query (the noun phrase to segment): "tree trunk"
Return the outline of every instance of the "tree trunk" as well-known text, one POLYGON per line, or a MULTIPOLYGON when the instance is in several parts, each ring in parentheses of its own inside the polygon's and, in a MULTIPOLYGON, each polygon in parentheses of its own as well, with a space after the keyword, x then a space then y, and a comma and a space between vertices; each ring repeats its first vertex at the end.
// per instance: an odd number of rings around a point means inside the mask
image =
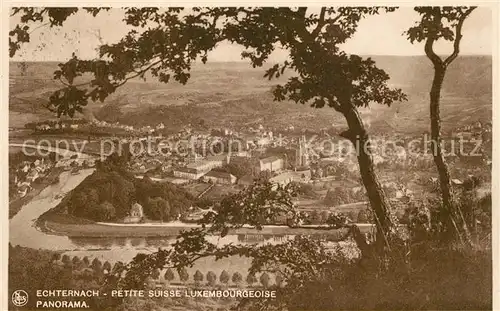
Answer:
POLYGON ((457 222, 460 211, 456 212, 457 207, 454 206, 452 196, 449 170, 444 158, 442 147, 441 134, 440 105, 440 94, 446 71, 445 65, 441 64, 434 64, 434 76, 430 94, 430 107, 431 129, 431 143, 433 158, 439 174, 440 187, 442 198, 444 211, 442 220, 446 225, 447 235, 450 237, 455 234, 466 243, 470 243, 470 235, 463 217, 459 222, 461 224, 461 231, 457 222))
POLYGON ((375 171, 371 152, 371 146, 368 135, 357 109, 351 105, 347 105, 343 112, 349 127, 348 133, 343 136, 347 138, 354 144, 357 155, 360 171, 363 183, 366 189, 370 204, 375 216, 377 228, 377 242, 383 245, 389 246, 388 235, 393 225, 389 213, 389 206, 375 171))

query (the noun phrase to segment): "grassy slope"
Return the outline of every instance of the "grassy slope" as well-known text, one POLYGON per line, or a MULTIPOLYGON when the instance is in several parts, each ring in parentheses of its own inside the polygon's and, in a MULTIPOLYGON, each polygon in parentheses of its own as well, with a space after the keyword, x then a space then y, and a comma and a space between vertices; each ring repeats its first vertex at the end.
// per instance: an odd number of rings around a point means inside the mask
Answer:
MULTIPOLYGON (((262 123, 276 127, 292 125, 299 127, 315 129, 327 127, 333 124, 342 128, 346 125, 342 117, 330 109, 315 110, 311 108, 289 102, 274 103, 269 89, 278 81, 268 81, 262 78, 263 69, 253 69, 245 63, 211 63, 195 66, 189 82, 185 87, 175 83, 161 84, 149 78, 146 82, 134 81, 125 85, 103 103, 90 104, 85 114, 112 121, 118 121, 132 125, 154 124, 162 122, 173 128, 189 123, 196 124, 202 120, 209 126, 232 126, 249 125, 262 123)), ((387 107, 376 105, 363 111, 365 121, 370 124, 372 131, 422 132, 428 129, 428 93, 432 77, 432 68, 425 57, 407 57, 375 56, 376 63, 389 73, 393 84, 402 88, 409 96, 408 102, 387 107)), ((449 69, 444 86, 442 112, 444 130, 450 129, 459 123, 480 120, 487 121, 491 120, 491 57, 461 57, 455 61, 449 69)), ((41 120, 54 117, 43 106, 51 91, 61 86, 49 78, 56 67, 56 63, 29 63, 26 75, 22 77, 16 63, 11 63, 11 81, 10 126, 17 127, 30 120, 41 120)))

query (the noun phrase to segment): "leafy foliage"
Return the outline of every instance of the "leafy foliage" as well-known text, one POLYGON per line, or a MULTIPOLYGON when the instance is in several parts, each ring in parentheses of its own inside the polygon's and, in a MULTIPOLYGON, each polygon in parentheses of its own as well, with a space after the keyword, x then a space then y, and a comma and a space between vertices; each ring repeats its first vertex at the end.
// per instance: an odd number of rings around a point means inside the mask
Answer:
POLYGON ((202 273, 200 272, 202 271, 197 270, 194 275, 193 278, 195 282, 199 282, 198 283, 203 281, 203 277, 204 277, 202 273))
MULTIPOLYGON (((92 100, 103 100, 130 79, 145 77, 148 72, 162 82, 167 82, 172 78, 181 83, 187 83, 192 62, 199 58, 205 63, 208 51, 224 40, 246 47, 242 56, 255 67, 263 66, 271 53, 279 47, 289 51, 289 59, 268 69, 265 76, 271 79, 281 76, 287 70, 297 73, 283 85, 276 86, 273 93, 276 100, 289 100, 319 108, 328 106, 343 114, 350 127, 343 135, 353 141, 356 136, 367 139, 357 108, 367 106, 373 102, 386 105, 407 99, 400 89, 391 89, 387 84, 390 77, 371 60, 342 52, 338 46, 353 36, 362 17, 395 8, 360 7, 321 8, 318 13, 310 13, 306 7, 294 8, 194 8, 188 12, 180 8, 139 8, 125 9, 125 20, 132 30, 117 43, 100 47, 100 60, 85 61, 74 58, 61 66, 55 77, 68 85, 50 102, 52 110, 65 115, 92 100), (90 73, 94 80, 81 86, 74 80, 90 73), (138 32, 137 27, 149 26, 145 32, 138 32), (65 104, 57 98, 67 98, 65 104)), ((117 288, 142 288, 156 269, 176 268, 182 281, 189 279, 186 268, 202 258, 213 257, 217 260, 233 256, 246 256, 252 259, 246 282, 250 285, 257 283, 256 273, 268 272, 284 277, 277 300, 240 301, 251 310, 277 309, 318 310, 347 309, 359 307, 395 309, 405 308, 420 308, 424 297, 429 308, 451 308, 439 298, 449 282, 448 277, 455 274, 446 263, 442 266, 439 259, 453 258, 458 255, 450 248, 434 250, 433 246, 413 244, 394 238, 384 254, 377 253, 360 230, 344 215, 337 213, 328 214, 328 226, 306 228, 313 230, 336 230, 347 233, 339 239, 348 243, 332 248, 323 241, 312 236, 297 236, 278 245, 221 245, 210 242, 208 236, 227 236, 231 230, 247 226, 259 231, 268 223, 284 216, 290 228, 304 228, 305 215, 296 209, 292 199, 296 194, 296 185, 280 186, 261 180, 241 192, 223 199, 215 212, 208 212, 201 222, 201 228, 183 231, 170 249, 138 255, 122 269, 126 271, 125 277, 119 280, 117 288), (378 301, 389 292, 399 292, 399 300, 378 301)), ((384 208, 377 209, 379 221, 387 219, 387 226, 379 226, 378 230, 390 228, 392 221, 381 202, 385 197, 371 192, 371 201, 384 208)), ((359 156, 362 178, 375 176, 368 153, 359 156)), ((147 195, 142 199, 158 197, 158 188, 139 184, 147 195)), ((471 308, 488 306, 488 299, 470 299, 471 308)), ((458 267, 469 267, 476 257, 462 256, 458 267)), ((451 293, 457 288, 463 288, 464 281, 457 277, 452 280, 451 293)), ((469 277, 484 280, 485 270, 481 265, 479 273, 465 273, 469 277)), ((89 191, 84 194, 96 202, 101 196, 89 191)), ((364 182, 368 190, 373 190, 377 180, 364 182)), ((230 281, 228 272, 220 278, 222 283, 230 281)), ((210 271, 207 276, 208 283, 213 282, 210 271)), ((83 196, 76 197, 75 202, 83 201, 83 196)))
POLYGON ((187 269, 183 267, 178 269, 178 273, 181 281, 185 282, 189 279, 189 275, 187 269))
MULTIPOLYGON (((66 288, 64 289, 85 290, 97 290, 106 291, 110 289, 106 285, 107 280, 103 274, 97 274, 87 268, 83 265, 79 267, 78 263, 86 261, 75 256, 69 261, 69 256, 64 255, 65 260, 60 262, 61 254, 45 250, 38 250, 16 246, 9 245, 9 290, 12 291, 22 288, 32 297, 36 297, 36 291, 41 289, 48 290, 66 288)), ((121 303, 119 300, 106 298, 92 297, 85 300, 90 306, 90 310, 102 310, 115 307, 121 303)), ((27 308, 35 308, 35 300, 28 301, 27 308)), ((78 297, 66 297, 68 301, 78 300, 78 297)), ((9 308, 16 308, 13 304, 9 308)))
POLYGON ((324 200, 326 204, 333 206, 335 206, 356 202, 352 198, 351 194, 348 189, 346 189, 342 187, 335 187, 335 189, 330 189, 327 193, 324 200))
POLYGON ((470 246, 472 242, 467 222, 454 201, 451 187, 449 171, 442 151, 440 104, 441 91, 447 68, 459 55, 462 36, 462 28, 466 19, 476 7, 415 7, 415 11, 420 15, 420 20, 406 32, 411 43, 425 41, 424 51, 434 66, 434 76, 430 92, 430 104, 431 142, 434 160, 439 174, 441 198, 443 202, 440 214, 443 223, 442 238, 450 240, 454 238, 470 246), (434 52, 434 43, 441 39, 453 42, 453 52, 444 60, 434 52))
POLYGON ((268 274, 264 272, 265 273, 262 273, 259 279, 261 284, 262 284, 264 288, 268 288, 270 280, 270 278, 268 274))
POLYGON ((120 157, 111 156, 103 163, 97 164, 97 170, 74 189, 70 194, 66 196, 57 208, 59 210, 65 210, 71 215, 97 221, 114 221, 119 220, 128 215, 132 204, 137 201, 142 205, 146 216, 151 219, 166 221, 177 218, 178 214, 188 209, 192 205, 193 197, 183 189, 172 184, 164 184, 156 183, 147 179, 137 179, 124 169, 125 160, 120 157), (170 202, 177 207, 171 208, 170 202))
POLYGON ((243 281, 243 277, 242 276, 239 272, 235 272, 232 277, 231 279, 233 283, 238 284, 239 284, 243 281))
POLYGON ((166 272, 165 273, 164 278, 169 281, 171 281, 175 279, 175 276, 172 270, 173 269, 168 268, 166 272))
POLYGON ((466 18, 472 11, 475 7, 465 7, 467 6, 457 7, 444 6, 442 7, 415 7, 415 11, 421 16, 421 20, 417 22, 415 26, 410 28, 406 33, 411 43, 424 41, 430 37, 434 38, 435 40, 442 39, 448 41, 454 41, 456 37, 455 31, 460 21, 466 18))
POLYGON ((207 274, 206 279, 208 283, 210 286, 214 286, 217 280, 217 276, 216 275, 213 271, 209 271, 207 274))
POLYGON ((250 286, 256 283, 257 282, 257 278, 256 278, 255 274, 249 273, 247 276, 246 281, 250 286))
POLYGON ((230 278, 230 277, 229 273, 225 270, 223 270, 220 275, 219 279, 221 283, 226 284, 229 282, 230 278))
POLYGON ((255 171, 254 168, 255 164, 252 159, 239 159, 235 161, 232 161, 217 170, 227 172, 233 175, 239 179, 240 178, 247 175, 252 176, 254 176, 255 171))
MULTIPOLYGON (((406 95, 399 89, 390 88, 387 83, 389 79, 388 74, 377 67, 372 59, 348 54, 340 50, 339 45, 345 43, 355 32, 360 21, 366 16, 377 14, 381 11, 391 12, 396 8, 368 7, 322 7, 318 13, 310 13, 306 7, 250 8, 199 8, 188 11, 181 8, 129 8, 124 11, 124 20, 131 29, 118 43, 101 45, 99 59, 90 61, 80 60, 75 56, 67 62, 59 65, 60 69, 53 76, 67 86, 55 92, 47 106, 59 115, 72 114, 90 101, 103 100, 126 82, 135 78, 144 78, 148 72, 162 82, 168 82, 171 76, 181 84, 186 84, 190 76, 191 63, 200 58, 204 64, 207 60, 207 53, 223 40, 245 47, 242 57, 249 60, 253 67, 262 67, 272 52, 279 48, 289 51, 289 59, 268 69, 264 76, 270 79, 277 78, 288 69, 296 74, 285 84, 276 86, 273 93, 276 101, 287 99, 318 108, 328 106, 343 114, 350 128, 342 134, 354 143, 356 138, 369 143, 368 137, 357 108, 366 107, 373 102, 390 106, 393 102, 406 100, 406 95), (94 79, 82 84, 75 84, 75 79, 89 74, 94 79), (146 31, 138 31, 146 25, 150 26, 146 31)), ((376 175, 368 173, 373 170, 373 164, 368 151, 358 158, 365 185, 370 192, 369 197, 380 223, 380 235, 388 234, 392 225, 383 193, 377 186, 376 175)), ((52 11, 41 11, 41 18, 46 14, 50 15, 52 11)), ((93 10, 94 15, 100 10, 93 10)))

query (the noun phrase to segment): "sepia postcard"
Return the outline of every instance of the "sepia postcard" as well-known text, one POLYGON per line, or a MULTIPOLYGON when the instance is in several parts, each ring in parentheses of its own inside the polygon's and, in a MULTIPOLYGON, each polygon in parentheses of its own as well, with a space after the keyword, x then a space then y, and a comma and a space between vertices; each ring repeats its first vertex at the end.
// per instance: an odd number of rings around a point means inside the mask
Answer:
POLYGON ((494 310, 493 261, 495 247, 493 206, 493 105, 498 74, 498 9, 494 2, 431 6, 428 2, 382 5, 308 4, 301 6, 177 6, 120 3, 98 7, 75 2, 73 6, 4 4, 4 65, 2 75, 5 104, 5 162, 5 221, 4 260, 6 270, 3 310, 185 311, 274 310, 301 311, 338 310, 494 310))

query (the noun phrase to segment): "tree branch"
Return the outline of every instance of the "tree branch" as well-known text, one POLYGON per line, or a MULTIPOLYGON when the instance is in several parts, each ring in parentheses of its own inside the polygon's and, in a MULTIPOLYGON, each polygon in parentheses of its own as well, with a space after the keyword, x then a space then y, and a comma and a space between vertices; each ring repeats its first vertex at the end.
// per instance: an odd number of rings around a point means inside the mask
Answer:
MULTIPOLYGON (((433 24, 434 28, 427 38, 424 49, 427 56, 432 62, 435 67, 440 67, 443 63, 442 59, 435 53, 433 49, 433 45, 437 38, 437 33, 441 19, 441 13, 440 8, 436 8, 437 12, 436 13, 438 14, 433 14, 433 24)), ((431 32, 431 30, 428 31, 431 32)))
POLYGON ((85 82, 78 84, 70 84, 66 82, 63 81, 61 76, 60 78, 59 76, 59 80, 64 86, 69 87, 77 87, 89 85, 92 83, 90 82, 85 82))
POLYGON ((425 43, 425 52, 427 56, 432 62, 434 65, 435 66, 441 66, 443 63, 442 59, 435 53, 433 49, 433 45, 435 41, 435 39, 431 37, 428 37, 425 43))
POLYGON ((465 20, 476 7, 471 7, 462 14, 459 19, 458 23, 456 27, 456 34, 453 46, 454 49, 452 54, 444 61, 444 66, 447 66, 456 59, 459 53, 460 49, 460 44, 462 37, 462 30, 463 24, 465 20))
POLYGON ((28 34, 31 34, 38 29, 42 27, 50 25, 50 22, 45 22, 47 23, 44 23, 40 25, 28 32, 28 34))
POLYGON ((322 7, 321 10, 317 26, 316 27, 312 32, 311 34, 313 38, 316 38, 319 33, 326 23, 325 21, 326 7, 322 7))
POLYGON ((341 105, 333 100, 333 98, 329 97, 326 99, 328 100, 328 104, 329 106, 334 108, 337 112, 342 112, 342 108, 341 105))
POLYGON ((132 79, 144 74, 153 67, 161 63, 163 60, 162 61, 161 59, 157 61, 152 63, 148 66, 145 68, 138 71, 133 71, 137 74, 135 74, 126 78, 121 82, 118 85, 117 83, 117 87, 124 85, 127 82, 132 79))

